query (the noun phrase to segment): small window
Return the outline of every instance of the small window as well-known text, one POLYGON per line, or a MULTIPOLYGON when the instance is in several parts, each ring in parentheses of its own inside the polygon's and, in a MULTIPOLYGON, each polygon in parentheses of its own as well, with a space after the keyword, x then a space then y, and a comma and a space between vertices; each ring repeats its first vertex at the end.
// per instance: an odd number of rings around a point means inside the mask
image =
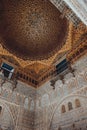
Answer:
POLYGON ((4 71, 4 76, 7 78, 11 79, 14 71, 14 68, 13 67, 6 63, 2 63, 1 67, 4 71))
POLYGON ((72 104, 70 101, 68 104, 68 109, 69 111, 73 109, 72 104))
POLYGON ((75 103, 76 108, 81 107, 81 105, 79 99, 77 99, 76 98, 75 103))
POLYGON ((20 72, 20 78, 23 78, 23 76, 20 72))
POLYGON ((28 80, 28 76, 27 75, 26 80, 28 80))
POLYGON ((66 112, 65 105, 62 105, 61 112, 64 113, 66 112))
POLYGON ((2 110, 2 106, 0 106, 0 114, 2 110))
POLYGON ((27 76, 23 75, 23 79, 26 79, 26 77, 27 76))

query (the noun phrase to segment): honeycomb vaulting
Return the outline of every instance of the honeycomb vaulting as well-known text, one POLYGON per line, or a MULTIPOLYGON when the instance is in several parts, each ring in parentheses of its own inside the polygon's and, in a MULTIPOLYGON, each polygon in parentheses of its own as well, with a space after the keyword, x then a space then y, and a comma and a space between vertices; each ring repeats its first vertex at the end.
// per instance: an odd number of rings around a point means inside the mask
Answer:
POLYGON ((47 0, 48 1, 42 0, 1 0, 0 3, 1 12, 0 15, 0 34, 4 42, 3 43, 4 47, 6 47, 10 52, 23 59, 30 59, 32 60, 43 59, 47 58, 51 56, 61 49, 61 48, 64 44, 64 41, 67 33, 68 27, 67 21, 66 18, 61 18, 61 15, 59 11, 47 0))

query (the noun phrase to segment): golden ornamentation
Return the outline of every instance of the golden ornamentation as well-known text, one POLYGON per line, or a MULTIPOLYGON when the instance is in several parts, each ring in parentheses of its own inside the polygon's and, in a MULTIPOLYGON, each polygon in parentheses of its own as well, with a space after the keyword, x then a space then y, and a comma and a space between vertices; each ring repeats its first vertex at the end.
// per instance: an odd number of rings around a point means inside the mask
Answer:
MULTIPOLYGON (((17 69, 16 72, 20 71, 19 72, 21 75, 22 73, 22 78, 20 78, 22 81, 27 83, 31 85, 32 86, 37 87, 35 84, 39 83, 39 85, 37 85, 39 86, 50 78, 48 77, 51 77, 51 72, 52 74, 54 70, 55 72, 55 68, 54 63, 55 65, 58 60, 59 55, 60 57, 64 54, 69 51, 68 56, 67 54, 67 58, 69 61, 71 57, 72 58, 72 55, 77 51, 85 46, 85 44, 87 41, 85 38, 85 42, 81 41, 81 36, 85 33, 87 32, 87 27, 85 27, 81 22, 80 25, 79 24, 78 28, 75 28, 72 23, 69 23, 67 34, 67 37, 63 47, 58 51, 57 50, 55 54, 54 55, 52 51, 52 55, 49 57, 48 55, 46 58, 46 60, 44 56, 42 57, 44 58, 40 57, 39 59, 37 58, 33 60, 32 61, 33 57, 32 57, 29 59, 24 60, 23 58, 20 58, 15 55, 11 53, 1 45, 5 44, 4 43, 4 41, 1 37, 0 40, 0 58, 3 59, 8 60, 6 61, 10 62, 15 65, 17 69), (82 44, 77 48, 75 50, 74 46, 78 44, 78 42, 82 44), (34 84, 33 83, 31 82, 34 82, 34 84)), ((29 19, 30 23, 30 24, 34 24, 30 26, 35 26, 37 25, 37 21, 35 21, 35 23, 29 19)), ((32 17, 32 20, 36 19, 36 17, 40 17, 35 14, 35 15, 30 17, 32 17)), ((75 58, 76 57, 77 60, 78 56, 77 58, 76 56, 74 58, 73 56, 73 60, 74 62, 75 58)), ((51 22, 53 21, 50 21, 50 25, 51 27, 51 22)), ((24 3, 23 7, 25 5, 24 3)), ((16 19, 14 20, 13 18, 14 22, 16 19)), ((14 24, 16 24, 15 21, 14 24)), ((28 35, 27 33, 26 36, 28 35)), ((49 52, 49 47, 48 50, 49 52)), ((19 22, 20 24, 20 21, 19 22)), ((54 47, 54 44, 53 45, 54 47)), ((43 49, 43 46, 42 47, 43 49)))
POLYGON ((68 23, 66 18, 63 18, 63 20, 60 16, 61 14, 58 10, 50 1, 36 0, 23 0, 19 1, 15 0, 16 1, 6 0, 2 0, 1 7, 2 7, 0 15, 1 20, 0 23, 0 33, 3 39, 3 46, 8 49, 11 53, 26 60, 28 59, 35 60, 42 59, 46 59, 52 56, 58 51, 62 48, 65 43, 66 38, 68 30, 68 23))

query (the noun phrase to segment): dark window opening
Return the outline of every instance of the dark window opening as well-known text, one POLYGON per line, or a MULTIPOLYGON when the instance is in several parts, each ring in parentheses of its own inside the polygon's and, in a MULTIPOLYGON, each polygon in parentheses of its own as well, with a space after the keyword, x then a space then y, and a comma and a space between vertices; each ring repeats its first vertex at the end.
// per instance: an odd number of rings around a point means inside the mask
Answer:
POLYGON ((11 79, 14 71, 14 68, 6 63, 2 63, 1 67, 3 70, 4 76, 7 78, 11 79))
POLYGON ((66 59, 65 59, 62 61, 57 65, 56 66, 56 70, 57 74, 59 74, 68 68, 68 63, 66 59))

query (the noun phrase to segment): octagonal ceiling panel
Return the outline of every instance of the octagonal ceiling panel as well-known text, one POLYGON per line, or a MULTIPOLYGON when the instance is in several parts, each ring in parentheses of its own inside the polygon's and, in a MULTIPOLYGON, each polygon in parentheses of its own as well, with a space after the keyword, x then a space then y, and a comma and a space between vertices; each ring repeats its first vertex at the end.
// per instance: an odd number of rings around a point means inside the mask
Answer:
POLYGON ((68 28, 68 24, 66 19, 61 19, 61 15, 59 11, 48 1, 42 0, 1 0, 0 3, 1 10, 0 17, 1 21, 0 22, 0 33, 4 41, 3 46, 7 48, 10 52, 23 59, 30 59, 32 60, 45 59, 51 56, 61 49, 61 48, 64 44, 65 36, 66 38, 68 28))

